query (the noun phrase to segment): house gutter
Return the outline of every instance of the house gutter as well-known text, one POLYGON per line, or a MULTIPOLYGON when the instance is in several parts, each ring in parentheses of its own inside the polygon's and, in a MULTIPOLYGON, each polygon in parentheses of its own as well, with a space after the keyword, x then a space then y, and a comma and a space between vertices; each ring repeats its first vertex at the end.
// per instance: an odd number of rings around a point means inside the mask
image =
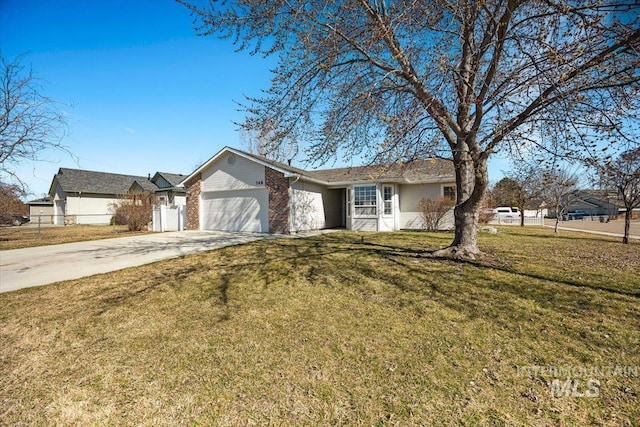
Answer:
POLYGON ((296 173, 288 173, 283 175, 287 178, 295 178, 295 180, 290 184, 293 184, 299 180, 301 179, 317 184, 327 186, 332 185, 332 184, 325 181, 320 180, 309 177, 308 176, 296 173))

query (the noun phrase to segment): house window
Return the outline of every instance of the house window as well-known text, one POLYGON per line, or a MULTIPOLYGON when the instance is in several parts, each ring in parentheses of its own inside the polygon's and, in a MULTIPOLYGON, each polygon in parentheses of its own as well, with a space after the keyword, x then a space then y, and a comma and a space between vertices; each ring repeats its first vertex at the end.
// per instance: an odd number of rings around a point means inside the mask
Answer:
POLYGON ((354 200, 355 210, 354 214, 358 216, 376 216, 377 212, 376 185, 371 186, 362 186, 354 187, 354 200))
POLYGON ((456 193, 455 186, 443 186, 443 197, 453 200, 457 199, 456 198, 456 193))
POLYGON ((393 187, 391 186, 384 186, 383 189, 383 214, 386 215, 392 215, 393 213, 392 199, 393 197, 393 187))

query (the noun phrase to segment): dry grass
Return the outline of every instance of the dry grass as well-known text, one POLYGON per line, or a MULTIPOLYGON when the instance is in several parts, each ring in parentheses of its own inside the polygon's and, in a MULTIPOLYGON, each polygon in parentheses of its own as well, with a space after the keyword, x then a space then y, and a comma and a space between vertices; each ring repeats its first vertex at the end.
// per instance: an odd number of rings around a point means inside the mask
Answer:
POLYGON ((55 425, 444 425, 554 425, 636 425, 640 417, 640 377, 601 376, 598 398, 551 398, 549 375, 524 375, 517 367, 534 365, 594 367, 616 365, 640 368, 639 244, 624 246, 611 239, 568 233, 556 238, 550 230, 514 229, 500 229, 498 236, 481 236, 483 248, 507 262, 503 269, 428 258, 428 251, 448 243, 452 235, 419 233, 335 233, 314 238, 263 241, 80 280, 0 295, 0 424, 55 425))
POLYGON ((63 227, 45 226, 41 227, 39 232, 37 227, 29 227, 25 226, 17 227, 0 227, 0 250, 15 249, 75 242, 127 236, 144 233, 146 232, 129 232, 126 226, 86 225, 72 225, 63 227))

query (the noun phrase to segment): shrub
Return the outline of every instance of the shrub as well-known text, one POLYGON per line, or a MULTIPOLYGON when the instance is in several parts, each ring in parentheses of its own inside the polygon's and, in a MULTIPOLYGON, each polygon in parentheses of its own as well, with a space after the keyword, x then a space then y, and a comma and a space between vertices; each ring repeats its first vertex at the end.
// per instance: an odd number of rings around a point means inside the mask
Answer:
POLYGON ((148 225, 152 218, 152 213, 154 198, 152 194, 148 193, 128 193, 120 196, 116 202, 111 206, 114 213, 113 221, 118 225, 126 225, 129 231, 141 231, 144 227, 148 225))
POLYGON ((5 225, 15 225, 17 220, 18 224, 23 223, 22 218, 26 215, 28 215, 28 207, 21 201, 20 196, 22 192, 18 186, 7 184, 0 182, 0 224, 5 225))
POLYGON ((417 207, 420 214, 424 230, 429 231, 436 231, 439 229, 440 223, 443 218, 455 205, 455 201, 449 198, 442 197, 435 199, 424 199, 419 200, 417 207))

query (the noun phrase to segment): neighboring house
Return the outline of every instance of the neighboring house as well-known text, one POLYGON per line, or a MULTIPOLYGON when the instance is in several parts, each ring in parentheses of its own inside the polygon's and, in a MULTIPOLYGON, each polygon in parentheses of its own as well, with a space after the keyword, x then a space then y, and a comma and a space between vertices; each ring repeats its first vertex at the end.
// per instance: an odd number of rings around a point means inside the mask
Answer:
MULTIPOLYGON (((113 205, 120 196, 130 191, 147 191, 153 193, 172 194, 173 200, 181 200, 176 194, 184 194, 183 190, 170 191, 174 186, 170 183, 171 187, 162 188, 149 177, 108 173, 65 168, 60 168, 58 172, 54 177, 49 192, 53 203, 54 221, 58 225, 69 224, 109 224, 113 215, 113 205)), ((164 186, 168 175, 175 182, 181 175, 155 173, 154 180, 164 186)))
POLYGON ((565 210, 566 212, 573 211, 583 211, 590 215, 598 216, 605 215, 612 216, 617 215, 624 210, 624 206, 621 200, 619 200, 618 195, 616 191, 596 190, 576 190, 568 196, 570 202, 565 210))
MULTIPOLYGON (((415 161, 408 165, 372 166, 306 171, 238 150, 226 147, 179 183, 186 188, 187 229, 284 233, 342 227, 353 230, 385 231, 423 228, 417 206, 418 201, 423 198, 455 197, 455 176, 452 162, 438 159, 415 161)), ((443 228, 453 228, 453 218, 451 214, 443 223, 443 228)))
POLYGON ((179 187, 180 182, 186 178, 186 175, 162 172, 158 172, 149 180, 156 185, 157 189, 155 190, 156 202, 153 213, 153 231, 176 231, 185 229, 186 197, 186 193, 184 187, 179 187))
POLYGON ((156 192, 156 196, 160 205, 175 206, 182 206, 186 205, 186 192, 184 187, 180 187, 179 185, 186 177, 185 175, 162 172, 157 172, 151 180, 153 182, 157 185, 158 189, 156 192))
POLYGON ((29 207, 29 217, 31 223, 39 224, 53 224, 54 220, 54 213, 53 202, 50 196, 45 196, 45 197, 27 202, 27 204, 29 207))
POLYGON ((186 175, 161 172, 157 172, 153 177, 149 176, 145 179, 138 179, 133 182, 129 190, 135 192, 148 192, 156 195, 156 205, 173 206, 182 206, 186 204, 186 195, 184 187, 178 187, 179 183, 186 178, 186 175))

